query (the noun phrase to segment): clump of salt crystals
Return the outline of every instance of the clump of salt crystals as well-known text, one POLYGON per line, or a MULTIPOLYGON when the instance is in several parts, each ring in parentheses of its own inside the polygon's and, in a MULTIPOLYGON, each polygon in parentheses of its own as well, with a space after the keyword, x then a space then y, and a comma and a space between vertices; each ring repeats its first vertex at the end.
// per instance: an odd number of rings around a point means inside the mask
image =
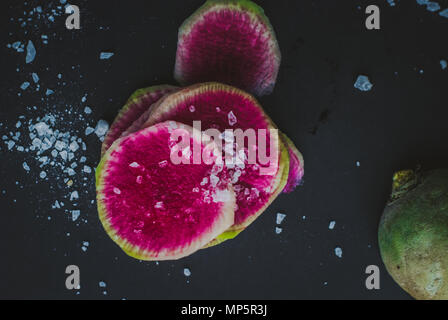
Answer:
POLYGON ((223 202, 225 203, 231 200, 232 199, 232 195, 230 191, 228 190, 219 190, 219 189, 215 191, 212 196, 213 200, 213 202, 217 203, 219 202, 223 202))
MULTIPOLYGON (((61 190, 68 189, 65 196, 58 193, 58 200, 52 199, 48 205, 52 209, 56 210, 60 209, 65 211, 68 219, 79 225, 80 222, 87 222, 86 218, 80 219, 81 211, 78 207, 81 200, 81 192, 71 189, 75 184, 82 189, 84 194, 90 194, 90 188, 94 188, 92 177, 93 169, 86 164, 87 146, 82 137, 83 127, 87 121, 82 114, 77 113, 71 107, 63 112, 49 113, 43 116, 34 118, 21 115, 16 123, 13 130, 2 136, 2 142, 6 145, 9 152, 17 152, 23 160, 19 163, 27 173, 33 176, 36 184, 51 180, 50 189, 61 190), (81 135, 77 132, 81 130, 81 135), (65 204, 63 199, 67 200, 65 204)), ((36 112, 37 107, 31 107, 27 109, 36 112)), ((94 204, 94 200, 90 199, 89 205, 94 204)), ((101 135, 101 124, 99 127, 101 135)))

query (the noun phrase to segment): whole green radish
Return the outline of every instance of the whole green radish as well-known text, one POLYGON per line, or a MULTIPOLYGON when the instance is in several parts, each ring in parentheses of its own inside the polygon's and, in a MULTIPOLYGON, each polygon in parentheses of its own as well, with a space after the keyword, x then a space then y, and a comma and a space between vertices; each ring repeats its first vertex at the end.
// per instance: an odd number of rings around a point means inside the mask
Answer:
POLYGON ((384 211, 379 227, 379 245, 383 261, 388 271, 395 281, 406 291, 416 299, 448 299, 448 170, 441 169, 421 174, 412 170, 400 171, 393 176, 393 189, 391 199, 384 211))

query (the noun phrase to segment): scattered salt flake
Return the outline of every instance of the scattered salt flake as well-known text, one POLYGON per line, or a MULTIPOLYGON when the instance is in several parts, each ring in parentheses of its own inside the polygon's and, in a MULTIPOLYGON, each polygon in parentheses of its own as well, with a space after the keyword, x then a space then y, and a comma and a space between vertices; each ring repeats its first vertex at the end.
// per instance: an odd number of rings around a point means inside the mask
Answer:
POLYGON ((237 119, 234 113, 232 112, 234 111, 230 111, 228 114, 228 121, 230 126, 232 126, 236 124, 237 123, 237 119))
POLYGON ((76 200, 79 199, 79 195, 77 191, 73 191, 70 196, 70 201, 76 200))
POLYGON ((275 231, 276 234, 280 234, 282 232, 282 228, 278 227, 277 228, 276 226, 275 231))
POLYGON ((87 136, 91 134, 95 131, 95 129, 91 127, 87 127, 85 130, 85 135, 87 136))
POLYGON ((88 248, 84 246, 81 247, 81 248, 83 252, 86 252, 88 248))
POLYGON ((22 165, 24 169, 28 172, 30 171, 30 168, 26 162, 22 162, 24 163, 22 165))
POLYGON ((121 190, 119 188, 115 187, 114 186, 113 191, 114 193, 118 195, 121 194, 121 190))
POLYGON ((335 254, 338 258, 342 258, 342 248, 338 247, 337 246, 334 250, 335 254))
POLYGON ((58 140, 57 142, 56 140, 55 146, 56 150, 60 151, 64 150, 67 146, 67 144, 63 141, 58 140))
POLYGON ((100 281, 99 283, 99 287, 104 288, 106 287, 106 283, 104 281, 100 281))
POLYGON ((193 113, 194 111, 195 113, 196 108, 195 110, 195 106, 191 105, 189 108, 189 111, 193 113))
POLYGON ((373 85, 369 80, 369 79, 367 76, 363 75, 359 75, 354 85, 355 88, 360 90, 361 91, 369 91, 372 89, 373 85))
POLYGON ((89 114, 93 113, 92 112, 92 109, 90 107, 86 106, 84 109, 84 113, 89 114))
POLYGON ((39 77, 36 73, 32 73, 32 76, 33 80, 35 83, 39 82, 39 77))
POLYGON ((100 58, 101 60, 110 59, 114 54, 115 53, 109 52, 101 52, 100 54, 100 58))
POLYGON ((218 184, 219 180, 220 180, 218 176, 212 174, 211 176, 210 174, 210 183, 212 187, 214 187, 218 184))
POLYGON ((83 241, 83 245, 87 247, 89 247, 89 242, 87 241, 83 241))
POLYGON ((80 210, 73 210, 71 211, 72 217, 72 221, 76 221, 80 215, 80 210))
POLYGON ((426 9, 431 12, 435 12, 441 9, 440 5, 436 2, 434 2, 430 1, 426 3, 426 9))
POLYGON ((46 96, 52 95, 54 92, 53 90, 47 88, 46 93, 45 92, 46 96))
POLYGON ((154 206, 154 208, 159 209, 164 209, 164 203, 161 201, 157 202, 154 206))
POLYGON ((333 230, 335 226, 336 222, 334 221, 330 221, 328 228, 331 230, 333 230))
POLYGON ((58 200, 56 200, 52 207, 53 209, 57 208, 58 209, 62 208, 61 207, 58 200))
POLYGON ((186 277, 190 277, 191 276, 191 272, 189 268, 184 268, 183 272, 186 277))
POLYGON ((141 184, 142 182, 142 178, 143 180, 142 176, 137 176, 136 181, 136 183, 141 184))
POLYGON ((26 62, 27 64, 32 62, 35 58, 36 54, 36 50, 34 46, 32 41, 30 40, 29 39, 26 49, 27 50, 26 57, 26 62))
POLYGON ((84 165, 83 170, 83 172, 88 173, 88 174, 92 172, 92 171, 91 167, 90 167, 86 165, 84 165))
POLYGON ((394 0, 387 0, 388 4, 392 7, 396 5, 395 4, 394 0))
POLYGON ((77 142, 75 141, 74 141, 70 143, 69 148, 72 152, 76 152, 79 148, 79 146, 77 142))
POLYGON ((357 161, 356 164, 357 167, 361 167, 359 166, 361 165, 359 161, 357 161))
POLYGON ((137 162, 133 162, 128 165, 133 168, 138 168, 140 166, 137 162))
POLYGON ((104 120, 99 120, 95 128, 95 134, 99 137, 103 137, 107 132, 109 128, 109 123, 104 120))
POLYGON ((29 87, 30 83, 26 81, 25 83, 24 81, 20 87, 22 90, 25 90, 29 87))
POLYGON ((40 173, 40 177, 41 179, 45 179, 47 175, 48 174, 44 171, 41 171, 40 173))
POLYGON ((164 161, 159 162, 159 167, 162 168, 166 167, 168 165, 168 161, 166 160, 162 160, 164 161))
POLYGON ((276 220, 276 222, 279 226, 282 223, 286 216, 286 215, 281 213, 277 213, 276 220))
POLYGON ((448 18, 448 8, 446 9, 445 9, 439 12, 439 15, 445 18, 448 18))
POLYGON ((68 155, 67 151, 64 150, 59 153, 59 154, 64 161, 67 161, 68 155))
MULTIPOLYGON (((446 60, 442 59, 441 61, 440 59, 440 63, 442 70, 445 70, 447 68, 448 64, 448 62, 446 60)), ((448 13, 448 9, 446 9, 447 11, 447 15, 448 13)))

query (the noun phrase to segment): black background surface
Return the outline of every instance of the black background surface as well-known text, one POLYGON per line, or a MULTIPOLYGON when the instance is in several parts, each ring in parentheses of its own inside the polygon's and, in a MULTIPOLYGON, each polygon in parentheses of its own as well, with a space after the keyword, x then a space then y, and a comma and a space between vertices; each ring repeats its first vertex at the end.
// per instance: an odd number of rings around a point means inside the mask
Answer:
MULTIPOLYGON (((381 213, 390 192, 391 176, 395 170, 421 165, 425 168, 445 167, 447 162, 448 70, 442 70, 438 61, 448 58, 448 20, 426 10, 414 1, 396 1, 396 7, 390 7, 386 1, 295 1, 255 1, 264 8, 276 31, 282 53, 282 65, 274 93, 259 100, 277 125, 292 138, 305 157, 305 184, 292 194, 280 196, 255 223, 234 240, 174 262, 140 262, 125 255, 106 235, 90 202, 95 196, 93 177, 80 204, 82 214, 89 222, 76 228, 64 212, 54 213, 50 204, 68 194, 50 181, 43 182, 26 174, 21 165, 24 155, 1 148, 1 189, 8 191, 0 196, 0 298, 171 299, 408 299, 408 295, 392 281, 381 262, 377 244, 377 227, 381 213), (65 288, 65 266, 77 264, 81 271, 81 289, 79 295, 65 288), (367 4, 377 4, 381 10, 381 31, 368 31, 364 25, 367 4), (365 267, 373 264, 381 267, 381 289, 370 291, 365 288, 365 267), (361 92, 352 87, 358 74, 367 74, 374 85, 371 92, 361 92), (281 235, 275 234, 275 218, 277 211, 287 214, 281 235), (335 246, 343 247, 343 259, 334 256, 335 246), (91 242, 87 253, 80 250, 82 240, 91 242), (98 281, 107 282, 107 295, 103 295, 98 281), (187 279, 183 274, 183 267, 189 267, 193 275, 187 279), (328 230, 330 220, 336 220, 336 229, 328 230), (50 210, 53 217, 49 222, 45 217, 50 210)), ((74 1, 81 9, 81 30, 67 30, 64 25, 65 17, 57 17, 55 24, 40 26, 23 36, 23 29, 9 20, 28 8, 51 1, 29 1, 27 7, 19 1, 1 1, 0 22, 0 116, 2 133, 13 126, 28 105, 37 105, 36 114, 45 114, 43 102, 34 95, 16 96, 25 74, 38 71, 42 83, 51 83, 59 72, 69 79, 64 89, 55 93, 52 101, 56 109, 68 104, 76 105, 85 92, 89 94, 89 105, 94 111, 90 118, 94 124, 98 119, 112 120, 129 95, 137 88, 163 83, 175 84, 172 77, 177 39, 177 30, 183 20, 202 4, 201 0, 163 1, 97 1, 74 1), (57 35, 45 47, 36 40, 37 58, 31 65, 25 65, 23 57, 5 46, 18 38, 35 40, 44 32, 57 35), (110 60, 102 61, 97 57, 102 50, 116 53, 110 60)), ((100 142, 91 137, 87 139, 90 165, 95 166, 99 158, 100 142)), ((448 7, 448 1, 439 1, 443 9, 448 7)))

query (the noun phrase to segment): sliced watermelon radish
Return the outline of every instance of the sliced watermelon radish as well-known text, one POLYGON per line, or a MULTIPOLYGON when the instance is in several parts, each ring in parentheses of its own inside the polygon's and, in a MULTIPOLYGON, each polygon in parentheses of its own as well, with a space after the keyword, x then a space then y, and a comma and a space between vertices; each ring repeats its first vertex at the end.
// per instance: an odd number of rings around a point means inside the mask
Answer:
POLYGON ((287 183, 283 191, 285 193, 289 193, 295 190, 296 187, 301 183, 304 173, 304 161, 302 155, 294 144, 289 138, 289 137, 282 133, 282 138, 284 142, 288 149, 290 161, 289 164, 289 174, 287 183))
POLYGON ((137 90, 132 94, 115 119, 106 135, 102 145, 101 155, 103 155, 116 139, 118 139, 129 126, 140 117, 143 112, 148 109, 151 105, 157 101, 164 95, 176 89, 176 87, 168 85, 159 85, 157 86, 153 86, 137 90))
POLYGON ((149 116, 153 109, 154 109, 163 101, 165 97, 174 92, 180 89, 178 88, 172 87, 172 89, 167 93, 161 97, 155 102, 148 107, 129 127, 125 130, 123 132, 120 137, 124 137, 137 131, 141 129, 149 117, 149 116))
POLYGON ((192 152, 185 153, 185 149, 199 147, 199 151, 217 155, 218 150, 214 143, 203 144, 201 139, 195 138, 192 127, 171 121, 167 121, 153 126, 116 140, 103 157, 97 169, 97 200, 100 219, 107 233, 128 255, 141 260, 169 260, 184 257, 200 249, 234 224, 235 195, 225 167, 217 176, 218 181, 214 184, 203 184, 203 179, 209 179, 214 163, 190 164, 177 164, 172 159, 172 151, 178 140, 172 135, 179 131, 181 137, 186 137, 187 148, 183 148, 181 155, 190 162, 193 157, 192 152))
POLYGON ((260 105, 251 95, 231 86, 218 83, 204 83, 188 87, 168 95, 152 111, 147 121, 143 127, 148 127, 167 120, 172 120, 190 125, 195 121, 201 121, 201 130, 216 129, 221 133, 228 129, 245 131, 252 128, 256 133, 262 130, 268 131, 266 145, 269 152, 277 153, 278 157, 270 164, 276 168, 271 174, 263 174, 260 168, 267 167, 258 161, 252 164, 247 161, 247 148, 245 148, 246 158, 243 166, 227 166, 235 190, 237 201, 237 209, 235 215, 235 224, 225 233, 218 237, 219 242, 234 237, 258 217, 283 189, 286 184, 289 168, 289 157, 287 149, 283 144, 280 138, 269 134, 269 129, 275 129, 273 122, 264 112, 260 105), (269 150, 271 139, 275 150, 269 150))
POLYGON ((271 93, 274 87, 278 73, 281 57, 279 46, 273 29, 262 8, 248 0, 209 0, 183 23, 179 30, 175 69, 175 79, 183 85, 209 81, 216 81, 233 85, 260 96, 271 93))

